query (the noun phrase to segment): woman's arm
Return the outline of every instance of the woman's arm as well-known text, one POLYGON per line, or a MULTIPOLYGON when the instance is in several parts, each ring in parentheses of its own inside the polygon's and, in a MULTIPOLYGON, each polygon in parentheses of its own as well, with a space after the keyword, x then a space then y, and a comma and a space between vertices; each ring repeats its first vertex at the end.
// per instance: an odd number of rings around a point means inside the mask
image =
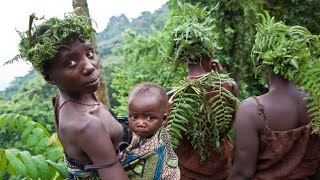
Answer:
MULTIPOLYGON (((89 122, 84 131, 79 138, 79 142, 78 140, 79 145, 82 149, 89 157, 93 161, 94 165, 101 164, 109 164, 114 162, 117 158, 112 142, 109 135, 103 125, 99 123, 100 121, 94 119, 89 122)), ((98 169, 99 176, 104 180, 111 180, 115 179, 120 180, 127 180, 128 178, 121 165, 118 161, 110 167, 98 169)))
POLYGON ((259 121, 257 111, 257 106, 255 102, 251 98, 242 102, 237 111, 236 115, 235 126, 236 130, 235 135, 235 146, 236 144, 234 164, 232 171, 228 179, 231 180, 241 180, 252 179, 253 176, 256 170, 256 163, 259 151, 259 147, 258 126, 259 121))

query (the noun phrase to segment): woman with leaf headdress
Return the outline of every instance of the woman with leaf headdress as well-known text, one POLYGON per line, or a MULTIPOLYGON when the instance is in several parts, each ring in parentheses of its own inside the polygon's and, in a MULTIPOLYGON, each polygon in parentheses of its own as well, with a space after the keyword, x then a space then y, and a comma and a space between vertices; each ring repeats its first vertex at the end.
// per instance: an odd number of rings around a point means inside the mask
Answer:
POLYGON ((99 58, 92 43, 96 33, 94 29, 88 25, 88 18, 84 16, 76 16, 69 14, 62 19, 54 17, 44 21, 39 26, 33 27, 33 23, 34 15, 30 16, 30 26, 28 31, 20 33, 21 38, 20 47, 20 55, 16 58, 22 58, 30 62, 37 71, 41 73, 46 81, 59 89, 59 93, 53 100, 55 112, 55 128, 60 141, 63 147, 65 155, 65 160, 67 167, 67 179, 124 179, 128 179, 117 158, 115 149, 121 141, 124 133, 122 125, 113 116, 100 102, 95 95, 95 91, 99 88, 99 58))
POLYGON ((306 28, 299 26, 287 26, 282 22, 276 22, 267 14, 262 16, 262 22, 257 25, 257 32, 254 46, 252 52, 252 59, 258 72, 263 74, 267 79, 269 88, 269 92, 260 96, 248 98, 242 102, 237 111, 236 116, 236 133, 235 137, 236 147, 234 166, 231 174, 229 180, 254 179, 279 179, 283 180, 292 179, 308 179, 315 174, 320 158, 320 139, 318 133, 320 129, 320 116, 319 112, 320 106, 320 89, 319 76, 320 72, 319 49, 320 46, 319 37, 311 34, 306 28))
POLYGON ((218 74, 222 69, 218 62, 212 60, 214 51, 218 48, 217 41, 218 35, 215 30, 215 19, 211 18, 210 11, 205 8, 200 8, 199 5, 194 6, 187 4, 179 4, 168 25, 166 31, 170 33, 169 38, 163 45, 162 50, 164 56, 170 61, 174 63, 186 63, 188 68, 188 73, 187 78, 183 81, 169 93, 171 97, 169 101, 170 105, 170 112, 167 125, 173 146, 177 148, 176 151, 179 161, 179 167, 181 171, 181 179, 225 179, 231 169, 232 155, 232 151, 233 147, 227 135, 233 123, 233 114, 238 101, 234 94, 236 94, 237 86, 232 79, 225 74, 218 74))

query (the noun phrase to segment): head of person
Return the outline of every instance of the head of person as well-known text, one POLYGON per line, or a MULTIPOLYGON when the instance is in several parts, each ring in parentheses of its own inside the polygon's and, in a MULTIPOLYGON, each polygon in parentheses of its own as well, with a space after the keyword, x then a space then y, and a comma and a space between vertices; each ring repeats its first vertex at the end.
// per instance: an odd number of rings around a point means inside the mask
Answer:
POLYGON ((212 71, 219 72, 217 73, 222 73, 223 71, 223 69, 221 65, 217 59, 212 59, 212 58, 208 56, 204 56, 200 58, 199 62, 191 64, 188 64, 188 71, 196 70, 197 69, 201 68, 204 72, 208 73, 212 71), (193 68, 195 67, 200 67, 198 68, 193 68))
POLYGON ((165 89, 159 85, 154 83, 149 82, 145 82, 137 85, 133 87, 133 88, 129 94, 128 101, 128 120, 130 128, 132 131, 141 137, 146 138, 150 137, 155 134, 160 127, 166 122, 167 114, 168 97, 165 89))
POLYGON ((277 21, 266 12, 265 14, 261 14, 262 22, 257 24, 257 32, 255 38, 255 43, 253 47, 251 56, 253 63, 256 68, 256 73, 262 76, 264 80, 268 80, 269 76, 274 74, 282 76, 285 79, 294 82, 296 81, 299 73, 305 74, 314 67, 313 63, 318 61, 320 54, 319 38, 315 35, 312 35, 305 27, 299 26, 289 26, 281 21, 277 21))
POLYGON ((200 65, 208 72, 212 70, 212 61, 214 54, 215 50, 220 48, 218 44, 218 38, 219 34, 216 28, 216 19, 213 18, 212 13, 215 7, 210 10, 206 7, 201 7, 201 4, 192 5, 187 3, 178 2, 178 7, 175 12, 171 14, 169 21, 165 28, 165 32, 169 34, 165 36, 169 39, 165 41, 161 47, 161 51, 164 55, 165 59, 170 62, 181 63, 186 63, 190 67, 200 65))
MULTIPOLYGON (((97 90, 99 83, 99 73, 98 69, 99 63, 99 59, 91 43, 95 36, 96 32, 88 23, 88 18, 83 16, 75 16, 71 14, 64 16, 64 19, 52 18, 46 20, 36 27, 30 27, 28 31, 20 34, 21 38, 20 47, 20 57, 30 62, 37 71, 42 74, 46 81, 58 87, 62 91, 74 93, 92 93, 97 90)), ((32 24, 33 19, 37 18, 33 15, 31 15, 29 24, 32 24)))

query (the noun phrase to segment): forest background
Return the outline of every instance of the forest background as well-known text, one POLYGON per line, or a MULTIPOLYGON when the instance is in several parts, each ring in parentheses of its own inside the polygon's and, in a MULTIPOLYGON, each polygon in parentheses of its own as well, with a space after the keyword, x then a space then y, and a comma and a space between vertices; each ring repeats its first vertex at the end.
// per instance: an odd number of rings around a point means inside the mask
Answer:
MULTIPOLYGON (((26 76, 17 78, 4 91, 0 91, 0 179, 21 179, 21 177, 48 179, 62 179, 65 168, 62 161, 63 151, 54 133, 54 119, 51 98, 58 92, 56 88, 45 82, 36 71, 32 70, 26 76), (45 169, 50 170, 45 173, 45 169)), ((155 82, 167 88, 174 86, 186 76, 186 65, 176 65, 172 63, 163 61, 162 55, 158 50, 165 39, 166 30, 164 28, 168 21, 170 14, 177 6, 176 1, 170 0, 168 3, 153 13, 144 12, 137 18, 130 20, 124 15, 111 17, 109 23, 105 29, 96 36, 96 41, 102 64, 101 69, 105 78, 111 107, 119 116, 126 116, 127 95, 132 86, 140 82, 147 81, 155 82)), ((255 25, 259 20, 258 14, 266 10, 277 20, 282 20, 288 25, 300 25, 306 27, 312 34, 320 34, 320 11, 320 0, 254 0, 184 0, 181 2, 197 3, 210 9, 218 4, 217 8, 212 12, 212 16, 217 20, 215 31, 219 32, 219 45, 223 48, 216 51, 215 58, 219 60, 224 69, 224 73, 229 73, 239 85, 239 100, 267 91, 267 85, 255 76, 254 68, 250 56, 256 32, 255 25)))

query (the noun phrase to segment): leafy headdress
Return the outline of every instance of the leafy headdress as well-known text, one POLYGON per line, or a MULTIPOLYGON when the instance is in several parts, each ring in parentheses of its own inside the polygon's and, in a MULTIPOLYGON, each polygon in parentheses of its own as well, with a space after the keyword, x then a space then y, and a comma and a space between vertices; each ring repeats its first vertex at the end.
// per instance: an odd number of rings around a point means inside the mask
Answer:
POLYGON ((20 54, 11 60, 6 63, 10 63, 20 59, 23 59, 30 62, 36 70, 43 74, 44 67, 47 62, 52 60, 55 56, 60 48, 66 45, 68 41, 72 37, 76 37, 83 41, 88 39, 92 42, 94 38, 96 33, 94 29, 88 24, 89 19, 84 16, 76 16, 72 14, 65 15, 64 19, 59 19, 54 17, 47 20, 38 26, 33 27, 33 20, 37 19, 34 14, 31 14, 29 22, 29 29, 25 32, 18 32, 20 36, 21 40, 19 46, 20 54))
POLYGON ((188 3, 184 3, 178 2, 178 9, 174 9, 171 17, 167 25, 165 31, 169 34, 167 35, 168 39, 161 45, 161 51, 166 59, 170 61, 186 62, 189 64, 198 64, 204 56, 211 58, 213 58, 214 51, 219 47, 217 43, 218 35, 217 31, 215 30, 216 26, 216 20, 212 18, 211 13, 215 8, 215 7, 208 11, 206 7, 201 9, 198 4, 194 6, 188 3))
MULTIPOLYGON (((168 94, 172 96, 169 101, 170 105, 170 112, 168 119, 167 127, 170 134, 173 147, 177 147, 185 134, 188 139, 189 139, 193 148, 198 150, 202 160, 206 159, 208 149, 214 149, 219 150, 221 138, 225 136, 231 128, 234 112, 238 101, 236 97, 222 85, 233 82, 234 81, 225 74, 219 74, 215 72, 211 72, 191 82, 183 81, 168 94)), ((211 18, 210 13, 206 8, 200 8, 199 4, 195 6, 188 4, 180 4, 172 18, 166 30, 172 29, 170 37, 164 45, 162 49, 166 59, 176 63, 183 62, 190 64, 200 64, 203 57, 208 57, 213 58, 213 51, 218 48, 217 41, 218 34, 214 31, 215 25, 215 20, 211 18)))
POLYGON ((307 29, 301 26, 288 26, 281 22, 275 22, 274 18, 267 13, 265 15, 261 15, 262 19, 261 23, 257 24, 257 32, 254 46, 251 54, 253 62, 256 67, 258 73, 268 72, 272 72, 280 75, 299 86, 310 95, 309 111, 313 120, 312 119, 313 132, 320 132, 320 83, 319 79, 320 71, 320 47, 319 36, 312 35, 307 29))

